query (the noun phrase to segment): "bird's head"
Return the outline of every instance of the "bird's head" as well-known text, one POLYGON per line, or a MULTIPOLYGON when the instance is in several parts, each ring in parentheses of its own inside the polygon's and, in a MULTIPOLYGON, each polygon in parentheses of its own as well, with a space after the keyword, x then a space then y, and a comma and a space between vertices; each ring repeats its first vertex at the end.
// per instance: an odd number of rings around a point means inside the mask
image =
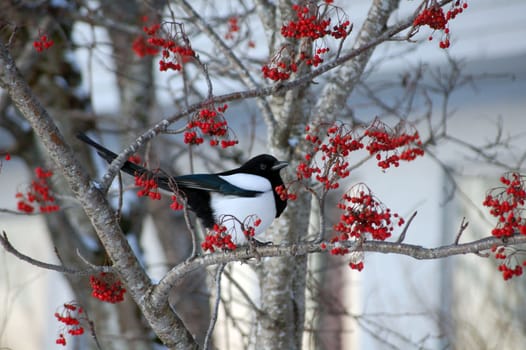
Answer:
POLYGON ((263 154, 252 158, 242 165, 238 170, 239 171, 250 174, 262 176, 267 178, 274 184, 273 180, 279 178, 280 182, 282 178, 278 175, 280 170, 288 165, 288 162, 280 161, 273 156, 268 154, 263 154))

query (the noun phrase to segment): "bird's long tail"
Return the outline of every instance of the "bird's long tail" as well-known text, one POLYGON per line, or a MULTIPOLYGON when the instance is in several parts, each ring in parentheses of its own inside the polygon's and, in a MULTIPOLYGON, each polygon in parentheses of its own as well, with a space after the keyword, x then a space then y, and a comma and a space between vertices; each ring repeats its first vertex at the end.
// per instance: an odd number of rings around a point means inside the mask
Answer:
MULTIPOLYGON (((77 135, 77 138, 91 146, 95 148, 98 154, 110 164, 118 155, 105 147, 96 142, 80 131, 77 135)), ((133 176, 152 173, 147 169, 130 161, 126 161, 123 165, 121 169, 125 172, 133 176)))
MULTIPOLYGON (((121 170, 133 176, 145 176, 154 180, 160 188, 170 192, 172 192, 178 185, 176 177, 169 177, 157 172, 153 172, 139 165, 129 161, 126 161, 121 168, 121 170)), ((83 133, 79 131, 77 138, 95 148, 98 154, 110 164, 118 155, 105 147, 96 142, 83 133)))

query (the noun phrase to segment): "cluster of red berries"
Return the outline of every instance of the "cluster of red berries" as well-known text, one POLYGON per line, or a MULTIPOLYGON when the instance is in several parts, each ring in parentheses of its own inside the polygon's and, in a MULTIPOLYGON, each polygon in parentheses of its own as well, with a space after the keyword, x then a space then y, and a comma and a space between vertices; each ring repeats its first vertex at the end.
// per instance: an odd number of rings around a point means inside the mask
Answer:
POLYGON ((11 155, 7 152, 4 157, 5 160, 7 161, 11 160, 11 155))
POLYGON ((160 51, 158 47, 149 43, 147 39, 144 35, 140 35, 135 38, 132 43, 132 49, 138 57, 142 58, 149 55, 149 56, 153 56, 157 55, 160 51))
POLYGON ((234 33, 235 33, 239 32, 240 28, 238 24, 238 18, 235 16, 233 16, 228 19, 228 32, 224 35, 225 39, 230 40, 234 39, 234 33))
POLYGON ((256 215, 251 215, 246 218, 242 224, 243 233, 247 239, 254 237, 255 233, 255 228, 259 226, 262 222, 260 218, 256 215))
POLYGON ((180 198, 180 196, 172 195, 171 197, 172 203, 170 204, 170 208, 175 211, 183 210, 184 208, 184 203, 180 198))
POLYGON ((296 14, 296 20, 291 21, 287 24, 282 26, 281 30, 281 34, 285 37, 299 39, 309 38, 313 41, 326 36, 332 36, 336 38, 340 38, 348 33, 346 29, 351 23, 347 20, 330 28, 331 18, 323 18, 320 14, 319 8, 317 8, 315 13, 311 14, 311 11, 308 6, 303 6, 295 4, 292 7, 296 14))
POLYGON ((387 169, 392 165, 398 167, 400 161, 413 161, 416 157, 425 155, 422 147, 422 143, 420 139, 419 134, 416 130, 407 130, 407 124, 403 122, 399 123, 393 131, 388 127, 384 123, 377 119, 373 123, 369 128, 365 130, 364 136, 367 136, 370 140, 365 149, 372 155, 376 154, 377 163, 380 168, 387 169), (383 158, 380 152, 384 152, 383 158))
POLYGON ((514 277, 514 276, 518 276, 522 275, 523 269, 521 265, 517 265, 513 268, 508 267, 506 264, 501 264, 498 266, 498 270, 502 272, 504 280, 508 280, 514 277))
POLYGON ((147 196, 153 200, 161 200, 161 195, 158 189, 158 185, 155 178, 149 173, 144 173, 139 175, 135 175, 135 185, 141 189, 137 193, 137 197, 147 196))
MULTIPOLYGON (((54 315, 59 322, 62 323, 67 330, 67 333, 72 336, 78 336, 84 334, 84 327, 81 326, 81 320, 84 318, 83 313, 83 308, 73 303, 63 303, 63 309, 60 313, 56 312, 54 315)), ((56 344, 66 346, 66 339, 63 333, 61 332, 56 340, 56 344)))
POLYGON ((516 276, 520 276, 523 272, 523 267, 521 266, 526 266, 526 260, 523 260, 522 265, 516 264, 513 268, 508 266, 511 262, 512 258, 517 258, 514 260, 518 260, 517 254, 517 250, 509 248, 510 253, 506 252, 506 247, 500 247, 494 246, 490 250, 495 254, 495 259, 500 260, 504 260, 504 263, 498 265, 498 270, 502 272, 503 278, 504 280, 508 280, 516 276))
MULTIPOLYGON (((328 36, 338 40, 346 37, 349 31, 350 21, 346 20, 339 20, 338 24, 330 28, 331 18, 327 15, 332 11, 320 11, 319 6, 313 14, 308 6, 294 5, 292 6, 297 18, 282 26, 281 33, 285 38, 291 38, 299 40, 304 39, 310 39, 303 44, 310 49, 310 43, 328 36)), ((274 81, 283 81, 289 79, 292 73, 295 73, 301 63, 315 67, 324 62, 322 56, 330 51, 328 47, 317 47, 314 44, 314 54, 305 50, 301 50, 297 58, 292 58, 295 56, 294 52, 289 52, 286 56, 282 51, 289 48, 286 43, 272 59, 270 63, 263 66, 262 71, 264 77, 274 81)), ((327 6, 330 2, 326 2, 327 6)))
POLYGON ((184 63, 191 61, 195 55, 195 51, 191 48, 188 40, 180 25, 174 24, 170 32, 161 31, 161 24, 154 24, 150 26, 144 26, 143 30, 147 36, 147 40, 144 36, 137 37, 132 44, 132 48, 139 57, 143 57, 147 55, 157 55, 160 51, 161 57, 159 64, 159 70, 162 71, 172 70, 179 71, 182 69, 184 63), (179 44, 181 42, 185 43, 183 45, 179 44))
MULTIPOLYGON (((350 252, 349 248, 345 247, 346 246, 341 245, 339 236, 335 236, 329 241, 334 244, 333 248, 330 250, 330 254, 335 256, 339 255, 343 256, 349 254, 350 252)), ((361 261, 357 263, 354 261, 350 261, 348 265, 351 269, 359 271, 363 271, 364 265, 363 261, 361 261)), ((327 245, 324 241, 320 245, 321 250, 325 250, 327 249, 327 245)))
POLYGON ((295 4, 292 7, 296 14, 297 19, 289 22, 289 23, 282 26, 281 33, 284 37, 299 39, 308 38, 315 40, 323 37, 329 34, 328 28, 331 22, 330 18, 325 19, 318 16, 318 13, 312 14, 310 10, 307 6, 302 6, 295 4))
POLYGON ((48 213, 57 211, 61 208, 55 203, 55 199, 50 190, 48 180, 53 175, 52 171, 47 171, 38 166, 35 170, 36 179, 31 182, 31 184, 25 193, 17 192, 15 196, 19 199, 17 205, 18 210, 26 213, 30 213, 34 212, 36 203, 38 203, 38 209, 43 213, 48 213))
POLYGON ((142 163, 142 159, 140 155, 139 154, 135 154, 130 156, 129 155, 128 160, 129 162, 140 165, 142 163))
MULTIPOLYGON (((341 246, 336 246, 332 248, 330 252, 331 255, 345 255, 349 253, 349 249, 345 247, 341 246)), ((336 243, 335 241, 331 241, 331 243, 336 243)))
POLYGON ((354 270, 361 271, 363 270, 364 266, 364 265, 363 261, 361 261, 357 263, 350 262, 349 265, 349 267, 354 270))
POLYGON ((211 253, 215 252, 215 249, 228 250, 234 250, 237 248, 236 244, 232 240, 231 235, 226 233, 227 229, 225 226, 215 224, 210 232, 205 236, 205 240, 201 244, 201 246, 204 251, 210 251, 211 253))
POLYGON ((300 162, 296 169, 296 181, 313 180, 322 185, 322 189, 326 192, 339 187, 339 181, 350 176, 351 166, 348 160, 351 153, 365 148, 372 155, 376 154, 377 164, 383 169, 388 169, 391 165, 398 166, 400 161, 411 161, 424 154, 418 132, 412 129, 408 129, 405 123, 398 124, 393 131, 377 119, 366 129, 356 129, 344 123, 322 124, 315 126, 306 126, 305 140, 309 145, 310 152, 304 156, 304 161, 300 162))
POLYGON ((346 178, 350 175, 350 165, 347 159, 350 153, 363 148, 362 138, 356 136, 354 131, 347 124, 339 123, 333 124, 323 124, 316 127, 306 126, 306 134, 305 139, 310 145, 311 152, 305 155, 305 161, 300 163, 296 170, 297 180, 310 179, 314 176, 316 181, 322 184, 325 191, 338 188, 339 184, 338 180, 346 178), (316 157, 317 153, 321 153, 320 160, 322 164, 318 164, 316 157), (327 137, 323 141, 321 137, 324 133, 327 137))
MULTIPOLYGON (((456 16, 464 11, 468 6, 467 2, 459 0, 452 3, 452 6, 445 15, 443 10, 434 0, 429 7, 425 7, 412 22, 414 27, 426 25, 435 30, 443 31, 443 37, 439 44, 439 48, 445 49, 450 46, 450 36, 449 21, 456 18, 456 16)), ((430 36, 428 40, 432 40, 432 36, 430 36)))
POLYGON ((229 128, 226 120, 224 117, 224 113, 228 107, 226 103, 222 106, 202 109, 194 115, 187 125, 187 130, 184 134, 184 142, 187 144, 191 144, 198 145, 204 143, 204 135, 210 136, 210 146, 216 146, 221 145, 222 148, 227 148, 235 145, 239 142, 234 139, 229 139, 228 134, 229 128))
POLYGON ((41 34, 38 39, 33 42, 33 46, 37 52, 41 52, 48 49, 54 45, 54 41, 48 38, 49 37, 45 34, 41 34))
POLYGON ((353 237, 356 238, 361 238, 366 234, 370 234, 373 239, 383 241, 391 236, 393 229, 393 220, 397 220, 397 226, 403 225, 404 221, 397 213, 391 213, 390 209, 385 207, 371 192, 369 188, 363 184, 359 184, 352 187, 348 192, 344 194, 338 206, 343 212, 340 217, 340 221, 332 228, 341 235, 334 237, 334 242, 348 240, 353 237))
POLYGON ((526 209, 525 205, 526 197, 525 182, 523 177, 517 173, 510 173, 501 177, 500 181, 505 187, 496 188, 490 191, 483 202, 483 205, 490 208, 490 214, 498 219, 497 225, 492 231, 492 235, 496 237, 508 237, 518 233, 526 235, 526 219, 521 216, 526 209))
POLYGON ((453 2, 451 7, 446 14, 446 20, 448 21, 456 18, 457 15, 463 13, 463 11, 467 9, 469 7, 468 6, 467 2, 466 2, 458 0, 454 2, 453 2))
POLYGON ((441 30, 445 29, 447 22, 442 8, 436 5, 428 8, 424 8, 420 14, 416 17, 413 23, 413 26, 419 26, 426 25, 433 29, 437 30, 441 30))
POLYGON ((290 79, 291 74, 297 71, 297 63, 291 63, 287 64, 285 61, 281 60, 279 56, 274 56, 270 65, 263 65, 262 72, 264 77, 274 81, 282 81, 290 79))
POLYGON ((288 188, 283 185, 280 185, 275 188, 276 193, 277 193, 281 200, 285 201, 286 200, 291 200, 293 201, 297 199, 297 195, 293 193, 290 192, 288 188))
MULTIPOLYGON (((526 189, 524 177, 517 173, 512 172, 501 177, 500 181, 504 186, 492 189, 486 196, 483 205, 490 208, 490 214, 498 219, 496 226, 491 232, 493 236, 501 238, 509 237, 518 234, 526 235, 526 219, 522 216, 526 208, 526 189)), ((500 264, 498 268, 502 273, 504 281, 510 279, 516 276, 520 276, 523 271, 523 266, 526 266, 526 259, 522 259, 522 265, 515 262, 515 266, 511 267, 512 261, 521 262, 517 250, 511 249, 507 252, 505 247, 498 247, 494 246, 491 250, 497 260, 504 260, 504 263, 500 264)))
POLYGON ((123 301, 126 290, 122 285, 122 282, 112 274, 109 274, 101 271, 98 275, 94 275, 90 276, 90 285, 92 289, 92 296, 102 301, 110 303, 118 303, 123 301))

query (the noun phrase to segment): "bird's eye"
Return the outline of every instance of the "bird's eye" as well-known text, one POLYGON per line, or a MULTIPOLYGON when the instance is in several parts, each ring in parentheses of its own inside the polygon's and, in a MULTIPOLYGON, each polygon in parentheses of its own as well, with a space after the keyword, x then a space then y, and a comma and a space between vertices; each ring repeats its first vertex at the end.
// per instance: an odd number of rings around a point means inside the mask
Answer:
POLYGON ((267 169, 267 165, 263 163, 260 164, 260 169, 262 170, 266 170, 267 169))

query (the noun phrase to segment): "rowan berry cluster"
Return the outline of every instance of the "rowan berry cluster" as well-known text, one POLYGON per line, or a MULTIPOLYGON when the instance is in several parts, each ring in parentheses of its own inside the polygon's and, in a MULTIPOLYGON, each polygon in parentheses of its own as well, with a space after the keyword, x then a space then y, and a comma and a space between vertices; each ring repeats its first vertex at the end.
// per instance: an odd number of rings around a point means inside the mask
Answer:
POLYGON ((274 81, 284 81, 289 79, 292 73, 297 72, 298 66, 294 61, 293 57, 295 52, 290 51, 290 46, 285 45, 273 56, 270 63, 262 66, 262 72, 264 77, 274 81))
POLYGON ((310 144, 309 148, 311 151, 304 156, 305 161, 300 163, 296 170, 296 176, 299 181, 306 179, 310 179, 314 176, 315 180, 323 185, 324 191, 338 188, 339 184, 338 180, 346 178, 350 175, 350 164, 347 159, 351 152, 359 150, 363 148, 362 137, 358 136, 351 127, 346 124, 340 123, 333 124, 322 124, 316 127, 306 126, 306 133, 305 140, 310 144), (324 133, 326 137, 322 139, 324 133))
POLYGON ((509 237, 519 233, 526 236, 526 218, 522 217, 526 209, 525 203, 526 199, 526 194, 524 177, 517 173, 511 173, 501 176, 500 181, 504 186, 493 189, 486 195, 483 205, 490 208, 490 214, 498 219, 497 225, 491 232, 494 237, 509 237))
POLYGON ((141 189, 137 193, 137 197, 147 196, 153 200, 161 200, 161 195, 159 191, 157 182, 154 176, 156 176, 149 173, 144 173, 142 174, 136 174, 134 177, 135 181, 135 185, 141 189))
MULTIPOLYGON (((348 248, 343 246, 336 245, 336 246, 331 249, 330 252, 331 255, 342 255, 342 256, 347 254, 350 252, 348 248)), ((331 243, 337 243, 337 242, 332 240, 331 243)))
POLYGON ((296 19, 291 21, 287 24, 283 25, 281 29, 281 33, 284 37, 288 38, 303 39, 307 38, 313 41, 328 36, 332 36, 336 38, 341 38, 342 36, 347 34, 347 28, 350 24, 349 20, 342 21, 330 28, 331 21, 331 17, 324 17, 320 10, 318 6, 313 13, 307 4, 305 6, 294 4, 292 8, 296 15, 296 19))
MULTIPOLYGON (((350 249, 342 245, 340 241, 340 236, 335 236, 329 241, 335 245, 331 248, 330 253, 332 255, 346 255, 350 253, 350 249)), ((351 260, 348 265, 352 270, 362 271, 364 267, 363 258, 363 254, 360 254, 360 258, 355 257, 351 257, 351 260), (362 260, 357 262, 358 259, 362 259, 362 260)), ((322 250, 327 250, 327 243, 323 242, 319 244, 322 250)))
POLYGON ((298 55, 286 44, 273 57, 270 62, 262 67, 262 72, 264 77, 275 81, 283 81, 289 79, 292 73, 297 72, 298 67, 303 63, 309 66, 316 67, 324 61, 323 56, 329 52, 329 48, 325 44, 322 46, 316 43, 320 40, 324 40, 329 37, 338 40, 342 40, 349 34, 350 22, 345 15, 341 15, 341 10, 331 5, 329 1, 324 4, 314 8, 308 4, 304 5, 293 5, 292 8, 295 14, 295 18, 282 26, 281 33, 283 37, 297 40, 301 40, 301 48, 298 55), (337 24, 331 27, 331 15, 333 12, 338 20, 337 24))
POLYGON ((280 185, 275 188, 276 192, 279 196, 281 200, 285 201, 286 200, 291 200, 293 201, 297 199, 297 195, 293 193, 291 193, 287 187, 283 185, 280 185))
MULTIPOLYGON (((67 334, 74 336, 78 336, 84 334, 84 328, 80 323, 86 318, 83 314, 83 308, 74 303, 64 303, 61 312, 55 312, 54 316, 59 322, 63 324, 64 329, 67 330, 67 334)), ((56 344, 66 346, 66 339, 64 333, 60 333, 56 340, 56 344)))
POLYGON ((149 43, 147 39, 144 35, 140 35, 135 38, 132 43, 132 49, 138 57, 142 58, 146 56, 153 56, 157 55, 160 51, 158 47, 149 43))
POLYGON ((502 274, 504 280, 508 280, 516 276, 522 275, 523 271, 523 266, 526 266, 526 259, 522 259, 522 264, 520 264, 520 259, 518 252, 524 254, 524 252, 511 248, 493 246, 490 250, 494 253, 495 259, 499 260, 503 260, 503 263, 499 264, 498 269, 502 274), (516 266, 511 267, 513 264, 516 266))
MULTIPOLYGON (((490 214, 499 220, 491 232, 494 237, 504 238, 519 234, 526 235, 526 218, 524 217, 526 198, 526 189, 524 177, 517 173, 513 172, 504 175, 499 179, 503 186, 490 190, 482 204, 490 209, 490 214)), ((499 247, 495 246, 490 250, 494 253, 495 259, 505 261, 497 267, 502 273, 504 281, 510 279, 516 276, 520 276, 523 271, 523 266, 526 266, 526 259, 518 255, 525 255, 523 251, 512 248, 499 247)))
POLYGON ((170 204, 170 208, 175 211, 182 210, 184 209, 184 201, 179 197, 181 196, 172 195, 171 197, 172 203, 170 204))
POLYGON ((150 26, 144 26, 143 30, 146 36, 139 36, 133 41, 132 48, 139 57, 143 57, 147 55, 156 55, 160 52, 162 57, 159 61, 159 71, 173 70, 178 71, 182 70, 184 64, 192 60, 195 56, 195 52, 191 47, 188 39, 183 30, 182 24, 172 23, 168 30, 163 30, 160 24, 157 23, 150 26))
POLYGON ((40 167, 36 167, 35 170, 36 179, 32 180, 31 184, 25 193, 17 192, 15 196, 18 198, 17 207, 18 210, 26 213, 31 213, 35 211, 35 207, 37 207, 41 213, 48 213, 57 211, 61 208, 57 205, 49 187, 48 179, 53 175, 52 171, 47 171, 40 167))
POLYGON ((283 25, 281 29, 281 34, 285 37, 298 39, 307 38, 314 40, 324 37, 330 33, 328 29, 331 21, 330 18, 323 18, 317 13, 312 13, 308 6, 303 6, 295 4, 292 7, 296 15, 296 20, 292 20, 287 24, 283 25))
POLYGON ((400 161, 411 161, 419 156, 423 156, 424 152, 422 148, 422 143, 420 139, 419 134, 413 127, 409 128, 406 123, 400 122, 394 130, 389 128, 386 124, 376 119, 364 133, 370 140, 366 148, 370 155, 376 155, 377 163, 380 168, 387 169, 392 165, 398 168, 400 161))
POLYGON ((110 303, 118 303, 123 301, 126 290, 122 285, 122 283, 115 275, 106 273, 101 271, 98 275, 90 275, 90 285, 92 289, 92 296, 102 301, 110 303))
POLYGON ((222 148, 227 148, 235 145, 239 142, 234 139, 229 139, 229 130, 227 122, 224 116, 224 113, 228 107, 225 103, 223 106, 218 107, 204 108, 194 114, 192 118, 188 123, 186 127, 187 129, 184 134, 184 142, 187 144, 196 145, 203 144, 205 135, 209 137, 211 146, 216 146, 221 145, 222 148))
POLYGON ((523 269, 521 265, 517 265, 513 268, 508 267, 506 264, 501 264, 498 266, 498 270, 502 272, 504 280, 508 280, 514 277, 515 276, 519 277, 518 276, 522 275, 523 269))
MULTIPOLYGON (((328 241, 333 245, 330 251, 330 255, 346 255, 351 253, 350 249, 343 243, 370 238, 383 241, 391 236, 395 225, 400 226, 404 224, 404 220, 398 214, 394 213, 376 198, 365 184, 357 184, 349 189, 342 197, 337 207, 342 211, 339 222, 332 226, 337 235, 328 241)), ((364 266, 363 261, 356 262, 357 259, 351 259, 348 265, 351 269, 361 271, 364 266)), ((327 249, 327 244, 323 242, 319 247, 324 250, 327 249)))
POLYGON ((255 230, 261 223, 262 222, 260 218, 256 215, 250 215, 243 221, 242 226, 243 233, 248 240, 249 240, 255 236, 255 230))
POLYGON ((339 188, 339 181, 348 177, 351 172, 351 165, 349 159, 351 153, 364 149, 371 155, 376 155, 379 167, 386 169, 393 165, 397 167, 400 161, 411 161, 424 153, 417 130, 408 127, 404 122, 399 123, 393 130, 377 119, 366 129, 355 128, 343 123, 326 124, 322 123, 316 126, 307 125, 305 139, 309 152, 304 156, 304 160, 300 162, 296 169, 296 181, 301 182, 311 188, 316 188, 312 184, 303 182, 307 180, 314 180, 314 184, 320 184, 323 192, 339 188))
POLYGON ((33 42, 33 46, 37 52, 41 52, 48 49, 54 45, 54 41, 48 38, 49 37, 45 34, 41 34, 38 39, 33 42))
POLYGON ((201 244, 201 246, 204 251, 210 251, 211 253, 215 252, 215 249, 228 250, 234 250, 237 248, 236 243, 232 242, 232 238, 230 234, 227 234, 227 228, 224 226, 215 224, 210 232, 205 236, 205 240, 201 244))
POLYGON ((238 18, 235 16, 233 16, 228 19, 228 30, 224 37, 228 40, 233 40, 234 38, 234 34, 238 32, 239 32, 240 28, 238 24, 238 18))
POLYGON ((351 238, 365 238, 364 235, 369 234, 374 240, 384 240, 390 237, 394 228, 394 223, 399 226, 403 225, 404 221, 398 214, 394 213, 376 198, 372 193, 368 187, 363 184, 357 184, 342 196, 338 207, 342 212, 339 222, 333 226, 334 230, 339 233, 339 236, 334 237, 332 242, 351 240, 351 238))
POLYGON ((429 8, 424 8, 420 14, 416 17, 413 23, 414 26, 419 26, 426 25, 433 29, 437 30, 441 30, 445 29, 447 22, 442 8, 437 5, 435 5, 429 8))
POLYGON ((363 270, 364 266, 364 265, 363 261, 361 261, 357 263, 350 262, 349 265, 349 267, 354 270, 361 271, 363 270))
MULTIPOLYGON (((468 6, 467 2, 462 0, 458 0, 453 2, 451 7, 445 15, 442 8, 434 1, 431 2, 429 6, 422 9, 422 10, 414 20, 412 25, 415 27, 427 25, 432 29, 442 31, 442 38, 439 44, 439 48, 445 49, 450 46, 450 31, 449 24, 450 20, 455 19, 457 15, 463 12, 468 6)), ((432 40, 433 36, 429 36, 429 40, 432 40)))

